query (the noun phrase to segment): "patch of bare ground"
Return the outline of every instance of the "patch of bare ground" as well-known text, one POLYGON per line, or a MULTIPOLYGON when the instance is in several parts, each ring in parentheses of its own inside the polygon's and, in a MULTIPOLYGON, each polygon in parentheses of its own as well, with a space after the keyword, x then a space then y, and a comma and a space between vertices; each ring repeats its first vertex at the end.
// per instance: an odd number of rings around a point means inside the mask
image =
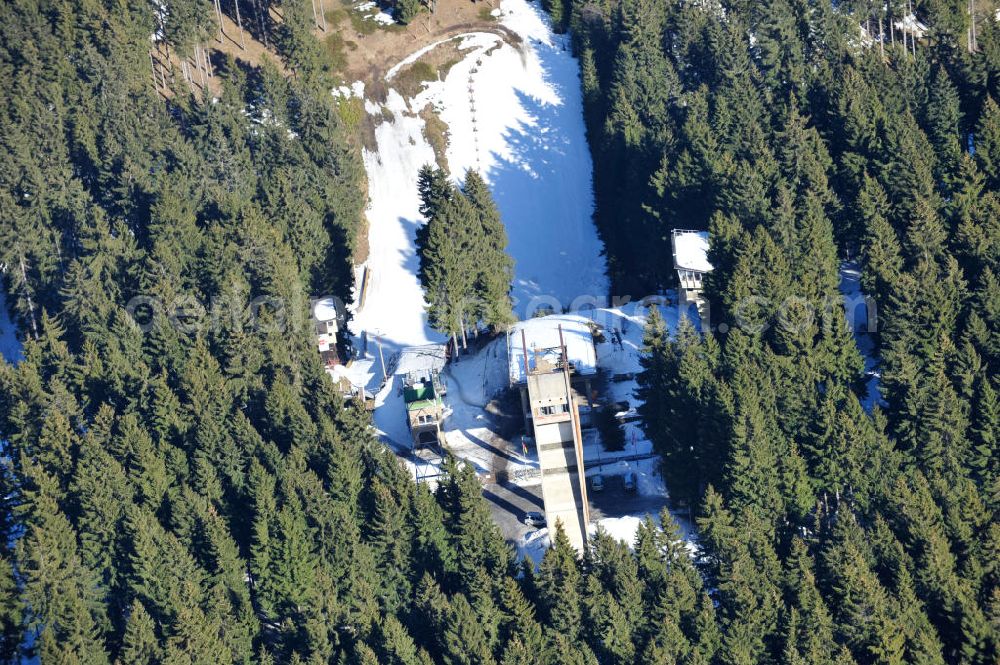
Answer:
POLYGON ((250 23, 255 18, 251 16, 241 16, 243 25, 242 29, 231 17, 223 13, 221 41, 219 31, 213 34, 212 48, 220 53, 230 55, 238 61, 243 61, 254 66, 260 66, 265 58, 269 60, 286 76, 291 74, 275 51, 272 40, 275 27, 282 22, 280 15, 275 12, 269 12, 267 34, 258 28, 251 30, 250 23))
POLYGON ((477 3, 467 0, 437 0, 435 12, 423 11, 407 26, 380 26, 373 21, 365 20, 359 27, 357 19, 352 19, 352 14, 358 14, 349 7, 332 13, 345 40, 356 41, 358 48, 348 53, 346 66, 342 73, 347 81, 362 80, 368 85, 384 77, 387 70, 414 52, 434 42, 466 32, 484 31, 499 34, 515 46, 520 40, 517 35, 499 23, 490 13, 499 6, 499 0, 485 0, 477 3))
POLYGON ((448 171, 448 166, 446 154, 448 127, 433 110, 429 106, 425 106, 418 114, 424 121, 424 126, 423 133, 434 153, 436 161, 439 167, 448 171))
MULTIPOLYGON (((353 244, 352 260, 355 265, 360 265, 366 261, 370 250, 368 235, 369 225, 367 215, 362 214, 360 222, 357 226, 356 231, 357 235, 353 244)), ((366 193, 366 201, 367 199, 367 191, 366 193)))
POLYGON ((450 40, 442 43, 421 56, 418 60, 399 71, 391 80, 390 85, 394 88, 405 98, 412 98, 421 92, 426 82, 444 79, 451 67, 460 62, 464 54, 460 50, 458 41, 450 40))

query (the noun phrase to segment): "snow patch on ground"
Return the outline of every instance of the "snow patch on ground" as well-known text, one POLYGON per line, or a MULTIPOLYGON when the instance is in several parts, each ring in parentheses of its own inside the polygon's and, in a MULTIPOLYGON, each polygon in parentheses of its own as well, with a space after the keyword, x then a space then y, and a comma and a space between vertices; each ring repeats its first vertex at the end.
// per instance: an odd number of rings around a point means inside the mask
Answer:
POLYGON ((868 300, 861 290, 860 277, 860 269, 855 262, 843 262, 841 266, 839 288, 844 299, 845 313, 848 325, 853 333, 859 350, 864 358, 867 394, 861 403, 867 412, 871 413, 875 406, 884 406, 884 402, 881 398, 880 385, 881 373, 880 368, 881 362, 875 351, 875 343, 872 337, 872 326, 877 325, 877 321, 871 320, 868 300))
POLYGON ((375 2, 371 1, 355 3, 353 9, 361 13, 364 20, 371 20, 383 25, 390 25, 395 23, 395 19, 375 2))
POLYGON ((365 85, 363 81, 356 81, 349 86, 345 85, 338 86, 331 91, 331 93, 334 97, 347 99, 352 97, 363 98, 364 94, 365 85))
POLYGON ((18 363, 22 358, 22 348, 16 334, 16 327, 9 315, 6 303, 6 293, 0 288, 0 353, 7 362, 12 363, 18 363))
MULTIPOLYGON (((592 527, 592 532, 596 532, 598 528, 602 529, 612 537, 632 547, 635 543, 636 533, 647 515, 627 515, 622 517, 606 518, 597 521, 592 527)), ((685 543, 685 548, 692 557, 698 555, 697 535, 693 525, 687 520, 671 512, 671 516, 678 525, 680 530, 679 537, 685 543)), ((659 514, 650 513, 649 516, 657 526, 662 525, 659 514)))

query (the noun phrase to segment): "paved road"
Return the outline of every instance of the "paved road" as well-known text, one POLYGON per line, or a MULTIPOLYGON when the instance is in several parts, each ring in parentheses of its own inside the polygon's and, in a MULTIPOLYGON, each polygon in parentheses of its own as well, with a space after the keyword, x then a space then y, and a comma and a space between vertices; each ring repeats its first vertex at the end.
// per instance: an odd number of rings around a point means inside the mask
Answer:
POLYGON ((588 486, 588 496, 590 504, 591 522, 608 517, 620 517, 626 515, 640 515, 644 513, 655 515, 667 504, 667 498, 658 496, 646 496, 633 491, 629 492, 624 489, 623 477, 617 475, 611 476, 605 475, 604 480, 604 490, 600 492, 593 492, 588 486))
MULTIPOLYGON (((525 511, 544 512, 540 484, 524 487, 510 483, 499 484, 489 483, 484 486, 483 494, 490 506, 491 512, 506 539, 514 545, 526 534, 536 529, 523 524, 522 519, 525 511)), ((636 492, 625 491, 622 476, 605 476, 605 486, 602 492, 593 492, 588 486, 588 496, 590 503, 591 522, 610 517, 620 517, 626 515, 640 515, 647 513, 656 516, 667 504, 667 499, 663 497, 642 495, 636 492)))
POLYGON ((527 533, 536 529, 524 525, 522 519, 525 512, 530 511, 543 512, 543 504, 540 484, 526 487, 507 482, 502 484, 489 483, 484 486, 483 495, 488 501, 493 517, 507 540, 513 544, 519 541, 527 533))

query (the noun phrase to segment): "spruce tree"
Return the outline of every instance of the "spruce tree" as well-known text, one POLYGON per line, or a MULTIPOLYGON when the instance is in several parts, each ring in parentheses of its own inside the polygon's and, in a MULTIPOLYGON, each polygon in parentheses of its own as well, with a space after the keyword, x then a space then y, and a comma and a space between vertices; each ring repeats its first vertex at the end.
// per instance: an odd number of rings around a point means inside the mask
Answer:
POLYGON ((466 174, 463 191, 475 212, 474 220, 479 224, 474 231, 474 258, 478 271, 474 287, 479 303, 476 314, 488 327, 499 330, 513 322, 515 318, 511 309, 510 290, 513 279, 513 262, 506 252, 507 238, 504 226, 486 183, 476 171, 469 170, 466 174))
POLYGON ((976 128, 974 144, 976 160, 987 179, 992 189, 996 189, 1000 184, 1000 106, 994 100, 992 96, 988 96, 984 102, 976 128))
POLYGON ((557 633, 564 636, 571 644, 579 639, 582 626, 582 615, 580 586, 582 579, 576 552, 570 543, 561 524, 557 524, 551 548, 545 554, 539 566, 537 581, 539 604, 548 625, 557 633))
POLYGON ((152 665, 161 661, 163 657, 161 648, 155 632, 155 624, 140 601, 136 600, 131 607, 122 644, 122 649, 118 657, 124 665, 152 665))
POLYGON ((457 352, 459 334, 464 344, 470 317, 475 311, 474 277, 475 273, 473 242, 469 229, 472 212, 471 206, 465 196, 458 196, 442 204, 440 211, 427 224, 426 244, 419 248, 425 265, 422 275, 422 280, 428 305, 428 318, 433 328, 450 336, 457 352))
POLYGON ((76 534, 68 519, 59 509, 53 497, 56 482, 37 466, 30 466, 27 471, 37 490, 32 490, 30 515, 26 534, 18 544, 16 553, 24 580, 24 602, 29 611, 28 630, 36 631, 38 656, 45 662, 58 661, 67 658, 76 662, 97 664, 109 662, 102 634, 107 628, 106 608, 100 594, 100 586, 94 573, 85 567, 79 557, 76 534))
POLYGON ((9 560, 5 557, 0 557, 0 652, 7 654, 6 658, 13 660, 19 651, 23 628, 22 624, 23 610, 14 575, 14 570, 9 560))

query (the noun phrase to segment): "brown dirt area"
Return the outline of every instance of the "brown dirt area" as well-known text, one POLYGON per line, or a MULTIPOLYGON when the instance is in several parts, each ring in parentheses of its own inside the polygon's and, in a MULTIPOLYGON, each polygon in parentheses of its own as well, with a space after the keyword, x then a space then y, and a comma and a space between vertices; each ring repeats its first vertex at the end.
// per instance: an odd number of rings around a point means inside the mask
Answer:
POLYGON ((412 53, 433 42, 465 32, 478 31, 495 32, 514 42, 518 41, 516 36, 488 14, 499 5, 499 0, 484 0, 478 3, 467 0, 437 0, 435 12, 424 11, 408 26, 393 26, 388 29, 381 27, 367 34, 345 31, 354 29, 349 20, 342 20, 338 27, 345 39, 357 43, 357 48, 346 53, 346 66, 342 73, 346 81, 363 80, 367 85, 383 78, 388 69, 412 53))
MULTIPOLYGON (((324 44, 334 70, 347 84, 361 79, 366 85, 366 97, 369 88, 377 99, 386 72, 405 57, 433 42, 466 32, 480 31, 497 33, 515 45, 520 39, 489 14, 499 4, 499 0, 437 0, 435 12, 424 11, 409 25, 382 25, 363 18, 348 0, 324 0, 327 31, 316 29, 314 34, 324 44)), ((219 54, 227 54, 256 66, 267 56, 282 72, 288 73, 281 59, 275 52, 253 37, 249 30, 244 30, 242 40, 238 26, 228 15, 223 15, 223 40, 219 42, 217 29, 204 45, 216 63, 219 54)), ((453 54, 431 64, 439 70, 453 54)), ((270 15, 275 24, 283 19, 273 10, 270 15)), ((217 81, 209 81, 210 92, 217 92, 217 81)), ((179 70, 179 60, 172 54, 170 60, 179 70)), ((426 57, 440 57, 437 49, 426 57)), ((243 16, 245 27, 253 16, 243 16)), ((200 81, 195 81, 195 88, 200 87, 200 81)))

